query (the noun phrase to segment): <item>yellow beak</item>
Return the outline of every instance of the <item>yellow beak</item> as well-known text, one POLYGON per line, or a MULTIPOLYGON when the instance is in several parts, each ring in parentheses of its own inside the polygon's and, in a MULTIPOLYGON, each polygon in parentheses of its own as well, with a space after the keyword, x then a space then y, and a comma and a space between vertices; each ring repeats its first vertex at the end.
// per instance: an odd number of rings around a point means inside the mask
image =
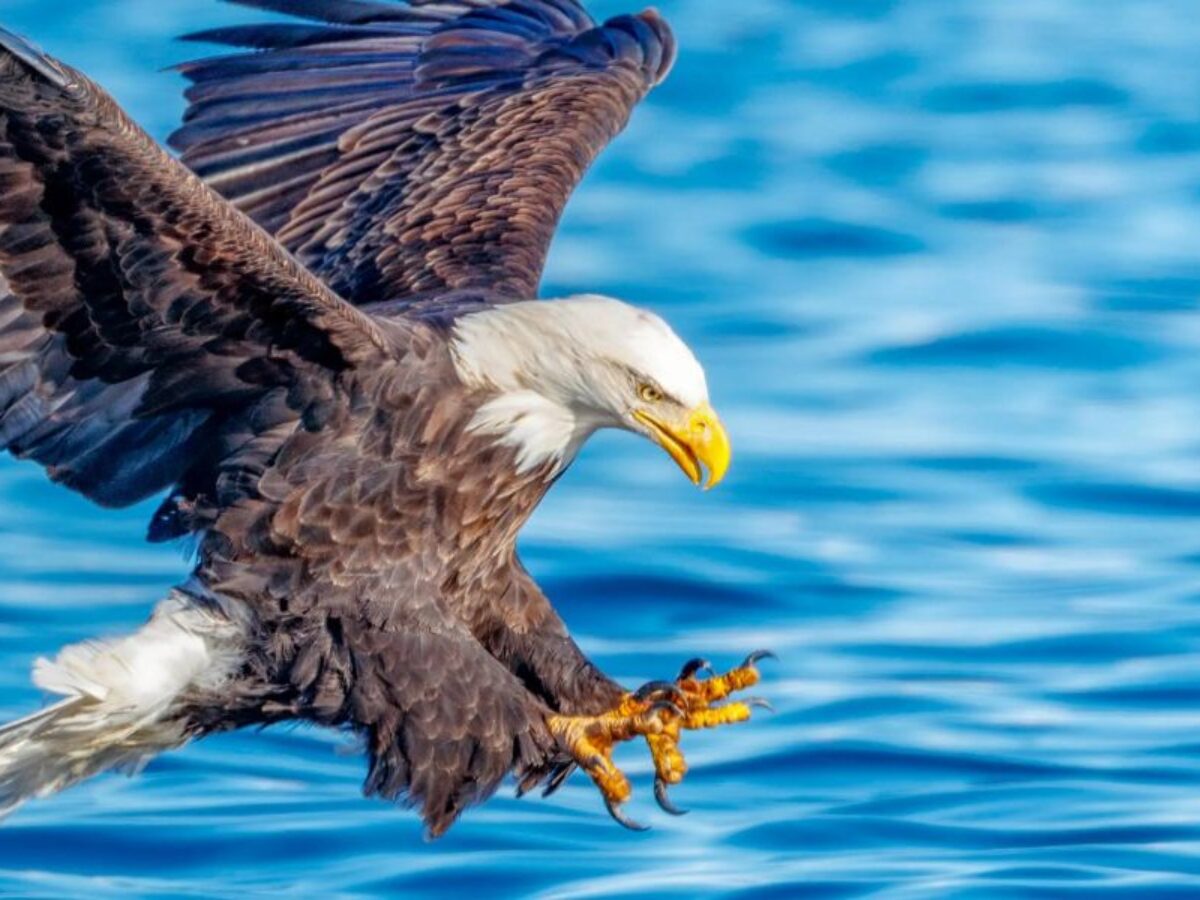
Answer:
POLYGON ((727 433, 714 410, 706 402, 688 414, 681 423, 669 424, 644 411, 635 411, 634 417, 645 426, 694 484, 701 485, 703 478, 703 469, 708 469, 708 478, 704 486, 707 491, 723 480, 731 461, 731 447, 727 433))

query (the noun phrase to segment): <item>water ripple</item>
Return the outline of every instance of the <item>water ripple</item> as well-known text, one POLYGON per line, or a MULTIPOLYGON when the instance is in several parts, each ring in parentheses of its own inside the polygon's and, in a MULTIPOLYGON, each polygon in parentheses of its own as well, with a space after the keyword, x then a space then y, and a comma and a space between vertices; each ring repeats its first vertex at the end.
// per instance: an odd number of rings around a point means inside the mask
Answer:
MULTIPOLYGON (((1200 894, 1200 548, 1191 522, 1200 517, 1200 281, 1196 237, 1200 232, 1200 18, 1190 0, 1113 0, 1103 8, 1073 0, 868 0, 658 0, 685 48, 675 74, 598 165, 566 215, 546 281, 552 294, 605 290, 656 307, 698 348, 735 436, 736 464, 722 491, 698 495, 645 443, 606 435, 592 444, 527 529, 523 553, 589 653, 628 685, 670 674, 697 653, 726 666, 763 644, 782 653, 763 688, 779 711, 737 731, 689 736, 690 777, 674 794, 693 814, 671 821, 653 806, 646 754, 624 747, 620 756, 637 783, 632 812, 655 830, 632 836, 609 824, 591 787, 577 778, 548 802, 500 795, 432 845, 409 812, 359 797, 363 760, 346 738, 302 727, 220 736, 162 758, 133 782, 113 775, 23 809, 0 829, 0 895, 45 898, 377 896, 837 898, 1193 898, 1200 894)), ((186 569, 182 549, 140 543, 152 506, 103 512, 51 485, 33 465, 2 461, 0 485, 0 716, 15 716, 42 701, 26 677, 33 660, 66 643, 129 629, 186 569)), ((64 0, 48 18, 44 0, 8 0, 2 19, 100 79, 160 137, 178 120, 180 84, 160 69, 188 55, 169 36, 255 15, 211 0, 64 0)), ((601 15, 631 9, 624 0, 593 0, 601 15)))

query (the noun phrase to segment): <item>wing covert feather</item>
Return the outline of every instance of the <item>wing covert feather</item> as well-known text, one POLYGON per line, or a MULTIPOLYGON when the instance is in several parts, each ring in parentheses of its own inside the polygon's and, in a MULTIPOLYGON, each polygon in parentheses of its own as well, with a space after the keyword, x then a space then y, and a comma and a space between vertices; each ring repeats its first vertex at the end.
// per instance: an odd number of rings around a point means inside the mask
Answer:
POLYGON ((340 0, 334 3, 231 0, 241 5, 290 13, 322 24, 274 23, 203 32, 196 39, 261 50, 184 64, 182 71, 192 82, 185 125, 171 138, 186 163, 269 230, 343 296, 358 304, 428 298, 451 291, 483 290, 518 300, 536 296, 549 245, 568 198, 600 151, 622 130, 636 104, 667 75, 675 56, 674 39, 664 20, 652 11, 595 24, 576 0, 464 0, 449 2, 340 0))
POLYGON ((0 31, 0 447, 43 463, 54 478, 109 506, 130 504, 184 479, 216 482, 224 454, 240 449, 233 436, 247 431, 246 439, 290 423, 316 428, 333 418, 345 374, 388 355, 380 324, 339 298, 259 228, 149 140, 92 82, 8 32, 0 31))

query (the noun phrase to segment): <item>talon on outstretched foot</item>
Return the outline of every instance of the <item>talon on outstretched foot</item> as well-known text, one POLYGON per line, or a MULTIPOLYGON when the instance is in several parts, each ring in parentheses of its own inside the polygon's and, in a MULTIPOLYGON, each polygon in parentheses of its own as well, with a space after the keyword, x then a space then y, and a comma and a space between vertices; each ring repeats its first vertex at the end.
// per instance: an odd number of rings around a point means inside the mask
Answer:
MULTIPOLYGON (((666 728, 666 717, 681 718, 687 714, 682 708, 668 701, 652 699, 653 692, 644 696, 639 693, 626 696, 614 711, 597 716, 551 716, 547 721, 549 729, 561 746, 569 752, 575 764, 589 775, 600 791, 609 812, 616 821, 632 830, 646 830, 642 826, 627 817, 620 808, 633 793, 628 779, 612 760, 612 751, 617 744, 641 736, 647 737, 659 734, 666 728)), ((560 783, 553 780, 547 790, 556 790, 560 783)))
POLYGON ((642 736, 647 742, 655 767, 654 799, 665 812, 675 816, 686 814, 672 803, 667 789, 683 780, 688 767, 679 745, 682 731, 711 728, 748 721, 754 708, 772 709, 767 701, 758 697, 723 703, 731 695, 756 685, 762 679, 756 665, 762 660, 777 658, 770 651, 755 651, 741 665, 722 675, 716 675, 708 661, 697 658, 685 664, 675 682, 654 681, 627 695, 613 711, 597 716, 551 716, 547 721, 551 732, 575 762, 558 772, 546 791, 556 790, 575 765, 587 772, 601 793, 609 813, 618 823, 633 830, 646 830, 623 812, 622 806, 633 793, 627 778, 611 759, 616 744, 642 736), (702 672, 710 677, 698 678, 702 672))

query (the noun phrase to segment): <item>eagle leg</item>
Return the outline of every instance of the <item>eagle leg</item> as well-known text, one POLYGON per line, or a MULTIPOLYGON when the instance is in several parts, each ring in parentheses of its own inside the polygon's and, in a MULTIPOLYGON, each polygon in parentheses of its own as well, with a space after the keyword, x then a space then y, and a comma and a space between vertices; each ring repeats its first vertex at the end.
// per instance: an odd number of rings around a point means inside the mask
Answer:
POLYGON ((769 651, 757 651, 750 654, 741 665, 722 675, 716 675, 707 660, 695 659, 685 664, 675 684, 682 697, 677 703, 683 710, 683 715, 668 719, 661 731, 645 735, 655 766, 655 798, 661 808, 671 815, 683 815, 686 811, 678 808, 670 800, 668 788, 682 781, 687 771, 686 761, 679 746, 682 731, 711 728, 747 721, 751 716, 753 708, 772 708, 765 699, 754 697, 719 705, 733 694, 754 686, 762 679, 757 664, 763 660, 777 658, 769 651), (702 672, 711 676, 703 679, 696 677, 702 672))
MULTIPOLYGON (((668 721, 682 721, 687 715, 684 709, 668 700, 654 698, 655 690, 651 696, 627 695, 613 711, 597 716, 550 716, 547 720, 548 727, 560 745, 568 752, 575 763, 589 775, 601 793, 609 812, 617 822, 633 830, 645 830, 642 826, 627 817, 621 807, 633 793, 628 779, 612 760, 612 751, 617 744, 639 737, 649 738, 662 733, 668 726, 668 721)), ((667 683, 666 687, 674 691, 674 686, 667 683)))

